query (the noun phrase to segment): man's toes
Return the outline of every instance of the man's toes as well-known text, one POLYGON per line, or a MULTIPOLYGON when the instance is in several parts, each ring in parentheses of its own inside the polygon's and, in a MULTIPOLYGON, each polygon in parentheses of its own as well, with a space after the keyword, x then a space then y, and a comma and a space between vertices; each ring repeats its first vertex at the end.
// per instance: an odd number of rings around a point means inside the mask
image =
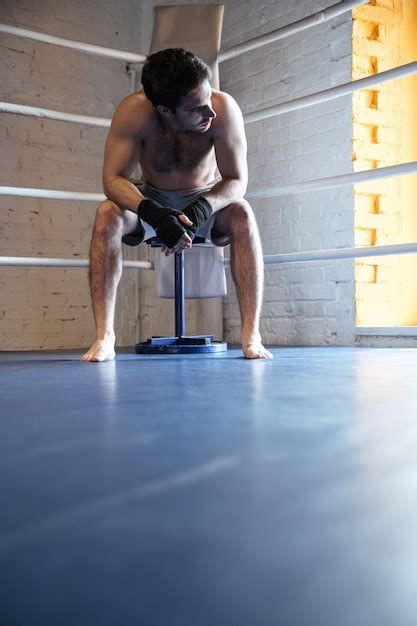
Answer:
POLYGON ((244 354, 245 358, 250 359, 254 359, 273 358, 273 355, 261 345, 262 346, 256 347, 249 347, 245 349, 244 350, 244 354))
POLYGON ((116 355, 114 349, 112 345, 108 345, 99 341, 97 341, 90 349, 90 350, 81 357, 81 361, 86 362, 101 362, 114 359, 116 355))

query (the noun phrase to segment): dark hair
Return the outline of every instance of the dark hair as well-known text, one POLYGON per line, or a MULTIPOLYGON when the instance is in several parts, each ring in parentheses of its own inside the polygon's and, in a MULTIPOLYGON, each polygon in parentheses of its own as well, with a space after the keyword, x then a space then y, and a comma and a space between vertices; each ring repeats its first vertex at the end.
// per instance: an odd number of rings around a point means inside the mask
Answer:
POLYGON ((170 48, 155 53, 149 56, 143 68, 142 75, 142 83, 146 97, 156 106, 161 105, 166 106, 174 112, 180 104, 182 97, 186 97, 196 90, 203 81, 211 79, 211 71, 208 65, 201 59, 192 53, 180 48, 170 48))

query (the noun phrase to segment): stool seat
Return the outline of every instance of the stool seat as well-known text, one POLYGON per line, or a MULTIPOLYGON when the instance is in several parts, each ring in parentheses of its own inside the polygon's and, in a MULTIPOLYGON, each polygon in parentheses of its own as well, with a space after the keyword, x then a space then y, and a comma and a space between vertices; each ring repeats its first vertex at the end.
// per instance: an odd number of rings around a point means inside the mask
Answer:
MULTIPOLYGON (((184 256, 185 250, 175 253, 175 336, 167 337, 154 336, 145 342, 140 342, 135 345, 135 352, 138 354, 179 354, 202 353, 214 353, 227 351, 227 342, 216 342, 213 335, 201 335, 189 336, 185 335, 185 300, 184 277, 184 269, 185 263, 184 256)), ((164 244, 156 237, 152 237, 145 242, 153 247, 160 247, 164 244)), ((207 240, 203 237, 196 236, 193 241, 193 245, 205 244, 207 240)))
MULTIPOLYGON (((164 244, 163 243, 157 236, 155 236, 145 240, 146 245, 147 244, 152 246, 150 247, 160 247, 164 244)), ((193 240, 192 246, 202 244, 207 242, 206 238, 201 236, 196 235, 193 240)))

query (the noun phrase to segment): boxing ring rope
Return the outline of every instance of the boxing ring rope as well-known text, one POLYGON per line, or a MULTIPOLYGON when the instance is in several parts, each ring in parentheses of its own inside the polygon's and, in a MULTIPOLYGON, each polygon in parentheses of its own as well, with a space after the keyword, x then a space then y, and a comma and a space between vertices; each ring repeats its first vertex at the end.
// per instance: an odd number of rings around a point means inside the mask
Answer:
POLYGON ((0 196, 5 195, 14 196, 62 200, 70 200, 92 202, 100 202, 106 199, 105 195, 101 193, 81 192, 75 192, 54 190, 44 189, 28 188, 12 187, 0 186, 0 196))
POLYGON ((417 161, 412 162, 406 163, 346 174, 312 180, 302 181, 295 183, 279 185, 275 187, 256 190, 252 190, 245 195, 246 198, 264 198, 310 191, 320 190, 343 186, 350 184, 358 184, 369 181, 385 178, 417 173, 417 161))
MULTIPOLYGON (((0 257, 0 266, 22 266, 45 267, 51 267, 84 268, 89 267, 89 259, 72 259, 49 257, 0 257)), ((154 263, 149 261, 144 261, 126 260, 122 262, 124 268, 131 268, 149 270, 154 270, 154 263)))
MULTIPOLYGON (((264 198, 325 189, 353 184, 358 184, 374 180, 410 174, 417 172, 417 161, 352 173, 312 180, 304 181, 251 191, 245 194, 245 198, 264 198)), ((104 194, 85 192, 74 192, 43 189, 0 186, 0 195, 51 199, 101 202, 107 198, 104 194)))
MULTIPOLYGON (((331 6, 308 17, 281 28, 238 45, 220 54, 218 59, 219 63, 254 49, 284 38, 326 21, 351 10, 356 7, 368 3, 363 0, 343 1, 331 6)), ((122 60, 136 64, 142 64, 146 61, 147 55, 134 53, 85 43, 54 36, 44 33, 0 23, 0 32, 20 37, 27 38, 45 43, 68 48, 104 57, 122 60)))
POLYGON ((300 263, 318 261, 339 260, 351 258, 359 258, 417 253, 417 242, 412 243, 398 244, 391 244, 377 247, 373 246, 361 247, 330 249, 326 250, 299 252, 264 256, 264 261, 265 265, 289 263, 300 263))
MULTIPOLYGON (((401 77, 417 73, 417 61, 387 71, 250 113, 244 116, 245 122, 250 123, 340 97, 368 87, 401 77)), ((329 188, 417 172, 417 161, 371 170, 306 181, 251 191, 245 195, 249 198, 263 198, 329 188)), ((349 11, 353 8, 368 3, 363 1, 340 2, 313 15, 229 49, 218 55, 221 62, 299 32, 349 11)), ((264 256, 265 265, 275 264, 329 260, 413 253, 417 253, 417 243, 410 243, 374 247, 348 248, 264 256)), ((66 39, 0 23, 0 32, 17 36, 24 37, 105 57, 123 60, 135 64, 141 64, 146 60, 147 56, 66 39)), ((109 128, 111 119, 93 117, 10 103, 0 102, 0 111, 109 128)), ((94 202, 101 202, 107 197, 103 194, 0 186, 0 195, 94 202)), ((67 259, 28 257, 0 257, 0 265, 66 267, 88 267, 90 261, 81 259, 67 259)), ((153 263, 138 261, 124 261, 123 266, 141 269, 153 269, 153 263)))
POLYGON ((417 72, 417 62, 413 62, 367 77, 346 83, 286 102, 243 115, 245 123, 251 123, 272 117, 276 115, 298 110, 313 105, 341 97, 391 80, 416 74, 417 72))
POLYGON ((361 0, 357 1, 352 1, 340 2, 310 16, 261 36, 254 38, 225 51, 219 55, 219 61, 220 63, 226 60, 233 58, 244 53, 300 32, 306 29, 329 20, 351 10, 356 7, 367 3, 367 1, 361 0))
POLYGON ((134 53, 100 46, 49 35, 48 34, 12 26, 4 23, 0 23, 0 32, 20 37, 27 38, 45 43, 51 44, 56 46, 69 48, 91 54, 99 56, 121 60, 136 63, 144 63, 148 55, 134 53))
POLYGON ((39 118, 44 118, 59 121, 63 121, 100 127, 110 127, 111 123, 111 119, 107 118, 102 118, 68 113, 54 110, 6 102, 0 102, 0 111, 13 114, 28 116, 39 118))
MULTIPOLYGON (((251 123, 281 114, 305 108, 309 106, 341 97, 391 80, 417 74, 417 62, 412 62, 383 72, 311 94, 253 112, 244 114, 244 123, 251 123)), ((0 111, 13 114, 17 114, 90 125, 101 127, 110 127, 111 119, 80 115, 42 108, 6 102, 0 102, 0 111)))
MULTIPOLYGON (((274 255, 264 255, 264 265, 288 264, 312 262, 318 261, 341 260, 351 258, 358 258, 384 256, 408 254, 417 253, 417 242, 412 243, 396 244, 374 247, 374 246, 351 248, 345 248, 289 253, 274 255)), ((0 266, 54 267, 81 268, 85 268, 89 266, 89 259, 73 259, 38 257, 0 257, 0 266)), ((123 268, 130 268, 148 270, 154 270, 154 263, 149 261, 141 261, 125 260, 123 263, 123 268)), ((230 267, 230 259, 225 259, 225 265, 230 267)))

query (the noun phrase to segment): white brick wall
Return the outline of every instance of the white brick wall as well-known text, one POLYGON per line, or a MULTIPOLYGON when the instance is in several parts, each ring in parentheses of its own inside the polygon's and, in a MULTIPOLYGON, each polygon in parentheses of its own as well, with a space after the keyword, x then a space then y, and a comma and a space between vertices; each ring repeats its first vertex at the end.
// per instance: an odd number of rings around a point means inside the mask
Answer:
MULTIPOLYGON (((327 88, 351 80, 351 18, 349 13, 327 23, 223 63, 220 68, 221 88, 233 95, 245 112, 327 88)), ((334 101, 246 126, 249 150, 250 188, 334 175, 352 171, 351 154, 352 118, 350 96, 334 101)), ((265 341, 271 344, 346 344, 354 342, 354 316, 353 261, 340 261, 336 263, 295 265, 279 267, 270 266, 266 269, 264 306, 262 316, 262 330, 265 341)), ((351 188, 253 201, 266 254, 349 246, 353 245, 353 202, 351 188)), ((308 1, 289 3, 282 0, 272 3, 235 0, 225 0, 225 8, 222 50, 315 13, 332 3, 308 1)), ((172 306, 169 301, 159 301, 153 297, 152 275, 142 277, 141 307, 141 337, 145 338, 160 328, 172 323, 172 306)), ((230 272, 228 272, 229 295, 224 300, 225 340, 239 343, 240 327, 240 314, 230 272)), ((142 25, 143 50, 147 50, 151 37, 154 1, 144 5, 142 25)), ((187 312, 189 332, 195 332, 195 310, 190 301, 187 312)))
MULTIPOLYGON (((232 94, 245 113, 351 80, 351 17, 347 15, 226 62, 221 67, 222 88, 232 94)), ((129 90, 123 63, 2 35, 5 100, 109 117, 117 104, 129 90)), ((354 335, 353 261, 332 263, 273 266, 266 267, 265 302, 262 317, 262 330, 265 341, 272 344, 325 344, 352 343, 354 335)), ((250 188, 351 172, 351 101, 349 97, 248 125, 250 188)), ((90 344, 94 331, 85 270, 31 269, 1 268, 2 349, 78 347, 90 344)), ((7 115, 2 117, 0 137, 9 150, 1 160, 4 184, 92 191, 101 191, 101 167, 106 130, 7 115)), ((28 0, 15 4, 7 0, 0 12, 2 21, 88 42, 146 52, 150 44, 154 2, 116 2, 94 0, 85 6, 78 0, 70 6, 60 0, 36 6, 28 0)), ((266 254, 349 246, 353 244, 353 209, 351 188, 339 189, 253 201, 266 254)), ((96 207, 91 204, 0 198, 4 255, 86 256, 96 207)), ((128 345, 152 335, 173 330, 172 302, 154 299, 152 273, 125 270, 119 290, 116 329, 119 345, 128 345), (138 290, 140 322, 136 320, 138 290)), ((223 49, 312 14, 332 3, 307 0, 298 3, 226 0, 225 5, 223 49)), ((226 340, 239 342, 240 320, 236 297, 229 274, 229 295, 224 302, 226 340)), ((194 332, 197 312, 191 301, 188 305, 187 332, 194 332)), ((154 253, 144 246, 140 249, 125 250, 125 255, 148 258, 154 253)))
MULTIPOLYGON (((348 13, 333 20, 223 63, 220 72, 222 88, 236 98, 244 113, 351 81, 351 17, 348 13)), ((352 120, 351 115, 351 97, 347 96, 330 102, 247 125, 250 189, 352 172, 351 153, 352 120)), ((353 261, 347 260, 334 263, 267 266, 265 273, 265 295, 261 326, 264 341, 271 344, 350 344, 354 339, 353 261)), ((340 188, 332 190, 252 201, 260 228, 265 254, 353 246, 353 202, 351 188, 340 188)), ((223 41, 224 49, 312 14, 332 4, 308 0, 299 3, 277 2, 243 2, 237 1, 226 2, 223 41)), ((224 310, 226 337, 229 341, 238 341, 240 325, 236 296, 233 290, 226 300, 224 310)))
MULTIPOLYGON (((130 91, 124 62, 102 58, 21 38, 0 34, 2 100, 102 117, 110 117, 119 101, 130 91)), ((0 348, 4 350, 45 348, 49 349, 89 346, 95 338, 86 269, 4 268, 0 270, 0 317, 1 321, 0 348)), ((5 114, 1 114, 0 141, 1 184, 9 185, 93 192, 102 192, 101 172, 106 129, 5 114)), ((0 20, 5 23, 99 45, 140 52, 141 4, 139 0, 124 0, 116 3, 109 0, 71 1, 51 0, 35 3, 30 0, 1 2, 0 20)), ((0 197, 0 224, 3 255, 18 256, 87 257, 96 207, 95 203, 83 203, 0 197)), ((124 274, 119 290, 116 330, 119 345, 133 344, 137 337, 137 300, 139 272, 128 270, 124 274)), ((135 258, 136 250, 125 250, 125 257, 135 258)))

